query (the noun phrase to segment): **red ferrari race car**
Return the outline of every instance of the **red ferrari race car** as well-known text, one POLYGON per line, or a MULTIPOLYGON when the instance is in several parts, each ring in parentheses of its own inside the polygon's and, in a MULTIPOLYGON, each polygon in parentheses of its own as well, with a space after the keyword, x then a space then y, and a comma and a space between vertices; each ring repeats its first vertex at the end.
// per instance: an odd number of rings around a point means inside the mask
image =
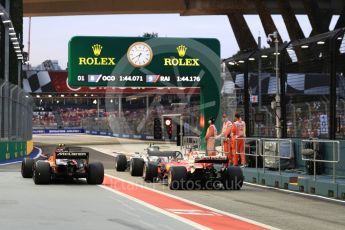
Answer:
POLYGON ((244 178, 243 173, 241 168, 236 166, 230 166, 228 163, 229 159, 225 156, 205 156, 194 150, 194 155, 188 157, 188 159, 170 163, 166 165, 164 176, 168 178, 168 185, 171 190, 182 189, 215 189, 238 190, 242 187, 244 178))
POLYGON ((227 157, 222 155, 216 156, 206 156, 197 150, 191 149, 184 158, 181 152, 177 151, 161 151, 158 149, 149 148, 147 152, 147 157, 145 160, 140 158, 132 158, 129 163, 131 172, 136 172, 142 170, 142 175, 145 181, 152 182, 163 181, 167 181, 169 188, 173 190, 178 189, 229 189, 238 190, 242 188, 244 177, 241 167, 229 166, 227 157))
POLYGON ((63 179, 86 178, 88 184, 102 184, 104 176, 104 169, 103 164, 98 162, 94 163, 89 163, 89 152, 80 152, 72 151, 68 148, 63 145, 59 145, 55 150, 48 158, 47 160, 39 160, 35 161, 29 158, 24 158, 21 165, 21 173, 24 178, 33 178, 35 184, 49 184, 52 180, 63 179))

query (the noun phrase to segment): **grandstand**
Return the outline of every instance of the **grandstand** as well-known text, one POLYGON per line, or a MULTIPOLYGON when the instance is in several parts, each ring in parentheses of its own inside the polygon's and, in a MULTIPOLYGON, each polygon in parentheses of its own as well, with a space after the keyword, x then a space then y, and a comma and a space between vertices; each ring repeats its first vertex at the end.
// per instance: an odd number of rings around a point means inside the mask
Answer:
MULTIPOLYGON (((151 90, 147 91, 140 89, 130 89, 94 88, 83 87, 78 89, 71 88, 67 82, 67 71, 52 71, 30 70, 25 73, 24 87, 28 93, 32 94, 35 103, 35 107, 32 120, 34 130, 51 129, 80 129, 84 131, 110 132, 115 134, 132 135, 153 135, 154 118, 161 118, 163 114, 180 114, 186 116, 190 129, 185 131, 186 133, 198 130, 199 118, 199 98, 198 91, 193 90, 191 95, 185 89, 151 90)), ((176 130, 177 123, 175 122, 173 131, 176 130)), ((174 138, 177 132, 174 132, 174 138)))

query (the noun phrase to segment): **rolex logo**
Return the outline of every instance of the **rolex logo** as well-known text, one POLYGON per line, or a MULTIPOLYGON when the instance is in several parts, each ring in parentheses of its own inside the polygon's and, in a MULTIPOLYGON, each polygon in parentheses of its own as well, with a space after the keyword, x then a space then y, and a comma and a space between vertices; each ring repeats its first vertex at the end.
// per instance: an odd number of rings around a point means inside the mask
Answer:
POLYGON ((184 57, 186 53, 187 47, 183 45, 181 45, 177 47, 178 54, 180 57, 184 57))
POLYGON ((92 57, 79 57, 79 65, 98 66, 111 66, 109 65, 115 66, 116 62, 115 61, 115 57, 99 57, 101 54, 103 46, 99 44, 95 44, 91 46, 94 56, 92 57), (97 57, 94 57, 95 56, 97 57))
POLYGON ((176 48, 178 52, 179 58, 174 57, 168 58, 164 58, 164 66, 200 66, 199 62, 199 58, 183 58, 185 55, 188 48, 186 46, 182 45, 181 45, 176 48))
POLYGON ((96 44, 92 46, 92 49, 95 56, 99 56, 101 53, 103 47, 99 44, 96 44))

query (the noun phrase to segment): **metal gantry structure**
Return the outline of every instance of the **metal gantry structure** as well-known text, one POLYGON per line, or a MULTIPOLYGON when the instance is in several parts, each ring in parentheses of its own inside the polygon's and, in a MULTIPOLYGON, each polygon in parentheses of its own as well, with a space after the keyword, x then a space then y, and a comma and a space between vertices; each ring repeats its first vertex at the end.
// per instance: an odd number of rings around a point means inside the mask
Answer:
POLYGON ((314 137, 335 139, 344 138, 345 116, 342 108, 345 94, 344 81, 344 74, 345 44, 344 35, 345 27, 334 31, 282 44, 276 48, 272 48, 243 52, 225 60, 224 61, 238 91, 244 99, 243 105, 238 108, 243 111, 250 136, 258 136, 258 130, 261 126, 270 129, 261 135, 274 137, 272 130, 277 130, 280 126, 275 122, 278 118, 281 128, 281 137, 292 137, 303 138, 314 137), (272 101, 276 101, 274 97, 278 94, 281 100, 281 117, 275 110, 272 101), (259 111, 258 104, 250 101, 251 95, 259 95, 263 108, 259 111), (257 113, 262 113, 266 114, 265 120, 257 124, 254 118, 257 113), (264 85, 258 91, 258 81, 264 85), (307 133, 303 134, 301 129, 310 129, 307 133), (261 68, 257 67, 259 62, 263 62, 261 68), (308 116, 302 117, 302 115, 308 112, 308 116), (276 123, 275 127, 269 124, 276 123), (324 119, 324 124, 320 119, 324 119))

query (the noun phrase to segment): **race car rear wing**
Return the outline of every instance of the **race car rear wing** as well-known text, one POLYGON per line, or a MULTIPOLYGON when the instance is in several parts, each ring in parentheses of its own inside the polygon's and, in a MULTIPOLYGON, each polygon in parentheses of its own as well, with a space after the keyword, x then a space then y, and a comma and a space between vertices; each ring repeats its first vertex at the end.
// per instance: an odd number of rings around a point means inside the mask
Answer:
POLYGON ((89 155, 89 153, 87 152, 75 152, 63 151, 65 152, 60 152, 56 153, 56 159, 88 159, 89 155))
POLYGON ((228 157, 224 156, 204 156, 202 157, 198 157, 194 159, 194 162, 197 163, 210 163, 219 164, 223 164, 228 162, 228 157))
POLYGON ((179 155, 182 156, 182 153, 178 151, 148 151, 148 155, 150 156, 165 157, 171 157, 175 158, 179 155))

